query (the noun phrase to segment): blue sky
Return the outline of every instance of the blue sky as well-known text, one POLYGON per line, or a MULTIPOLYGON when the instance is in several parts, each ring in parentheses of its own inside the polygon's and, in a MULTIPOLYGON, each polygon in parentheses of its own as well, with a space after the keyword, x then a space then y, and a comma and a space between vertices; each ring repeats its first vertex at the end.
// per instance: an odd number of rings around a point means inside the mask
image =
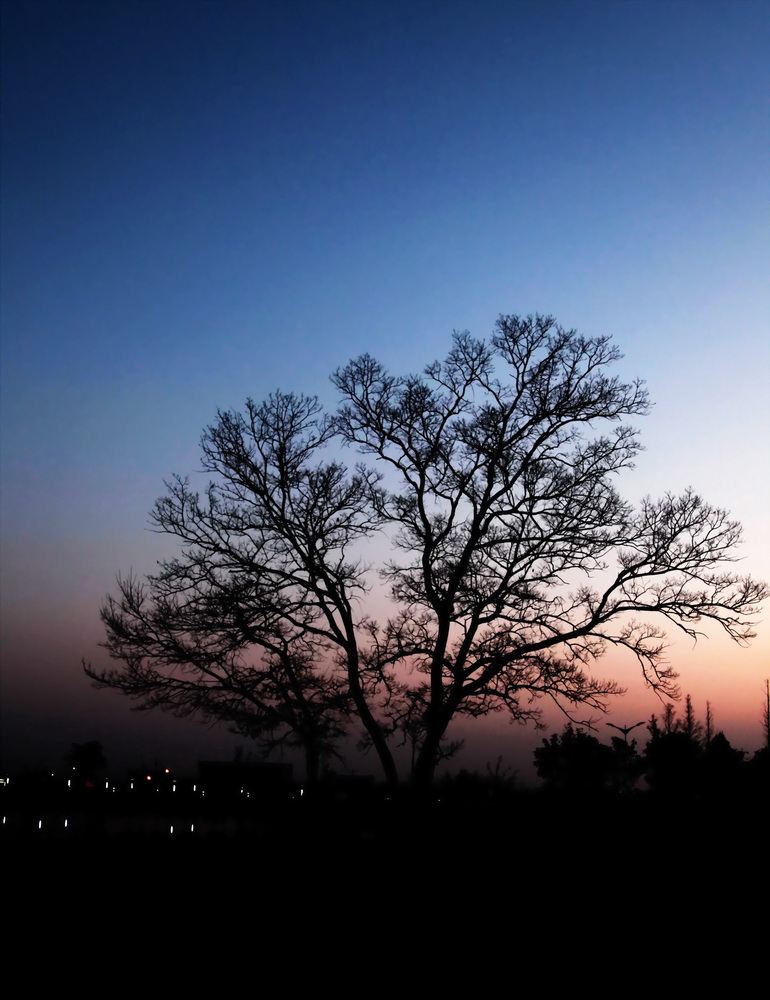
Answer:
MULTIPOLYGON (((91 692, 79 670, 80 657, 100 660, 98 607, 119 569, 147 573, 172 547, 146 530, 147 512, 171 473, 198 469, 198 437, 217 412, 280 388, 334 397, 327 374, 366 350, 402 372, 444 355, 453 328, 487 336, 498 313, 547 312, 587 335, 613 335, 625 354, 621 374, 646 378, 657 407, 641 428, 647 450, 623 487, 630 499, 692 486, 745 522, 744 570, 768 577, 768 375, 770 171, 770 6, 761 2, 433 0, 266 0, 5 1, 2 6, 2 397, 4 714, 7 719, 47 719, 64 744, 109 735, 106 716, 148 726, 108 694, 91 692)), ((748 653, 717 638, 707 647, 676 646, 684 688, 725 713, 717 725, 741 727, 736 743, 751 747, 770 658, 766 625, 748 653)), ((630 692, 619 713, 656 710, 629 670, 630 692)), ((163 722, 190 739, 189 723, 163 722)))

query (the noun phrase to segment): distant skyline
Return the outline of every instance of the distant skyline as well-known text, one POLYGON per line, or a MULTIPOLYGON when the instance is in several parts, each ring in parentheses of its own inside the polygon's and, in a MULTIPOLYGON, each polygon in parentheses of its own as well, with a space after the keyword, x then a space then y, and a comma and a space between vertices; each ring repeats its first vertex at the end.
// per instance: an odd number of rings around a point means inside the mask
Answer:
MULTIPOLYGON (((511 0, 90 0, 4 0, 1 6, 2 191, 0 296, 2 460, 2 761, 59 762, 71 743, 99 739, 108 759, 229 755, 244 740, 185 721, 130 713, 125 699, 89 688, 80 658, 106 666, 98 609, 119 571, 151 572, 174 544, 147 530, 147 513, 170 475, 199 470, 198 440, 217 413, 279 389, 318 394, 330 408, 336 400, 327 376, 354 356, 368 351, 397 372, 417 370, 446 352, 453 328, 488 337, 498 313, 549 313, 588 336, 612 335, 625 356, 618 374, 645 379, 656 408, 640 425, 645 452, 618 485, 629 501, 691 487, 744 523, 741 571, 770 578, 770 287, 770 65, 770 5, 746 0, 515 1, 511 0)), ((715 631, 696 646, 670 629, 672 661, 701 718, 707 701, 734 747, 758 748, 765 678, 770 675, 770 609, 764 608, 752 647, 743 650, 715 631)), ((496 717, 464 730, 466 748, 453 767, 481 767, 499 755, 523 772, 540 737, 496 717)), ((607 718, 621 725, 662 711, 634 664, 611 652, 596 668, 629 688, 607 718)), ((376 773, 375 759, 355 766, 376 773)))

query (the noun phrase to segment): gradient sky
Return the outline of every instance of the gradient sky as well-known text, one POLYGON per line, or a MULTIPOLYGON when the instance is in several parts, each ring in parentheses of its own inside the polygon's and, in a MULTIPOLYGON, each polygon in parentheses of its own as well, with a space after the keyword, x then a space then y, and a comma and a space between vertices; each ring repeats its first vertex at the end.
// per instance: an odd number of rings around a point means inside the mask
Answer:
MULTIPOLYGON (((98 610, 118 570, 148 573, 174 546, 146 529, 148 512, 170 474, 196 470, 200 431, 217 413, 279 388, 317 394, 334 405, 328 373, 366 350, 404 373, 445 354, 453 328, 489 335, 499 313, 547 312, 587 335, 612 335, 625 354, 620 374, 645 378, 656 407, 641 427, 646 450, 619 486, 630 500, 691 486, 745 524, 742 571, 770 577, 770 401, 770 246, 770 5, 759 0, 521 1, 511 0, 265 0, 2 0, 2 626, 3 759, 58 762, 71 743, 100 738, 111 761, 168 755, 182 768, 244 741, 173 719, 131 714, 120 695, 90 690, 79 660, 105 665, 98 610)), ((759 747, 764 678, 770 674, 770 627, 765 621, 750 651, 717 634, 696 646, 677 635, 670 656, 701 715, 710 699, 717 726, 745 750, 759 747)), ((455 766, 481 767, 499 755, 525 773, 538 736, 496 720, 468 731, 468 748, 455 766)), ((630 687, 609 718, 632 723, 660 709, 633 664, 612 653, 597 668, 630 687)))

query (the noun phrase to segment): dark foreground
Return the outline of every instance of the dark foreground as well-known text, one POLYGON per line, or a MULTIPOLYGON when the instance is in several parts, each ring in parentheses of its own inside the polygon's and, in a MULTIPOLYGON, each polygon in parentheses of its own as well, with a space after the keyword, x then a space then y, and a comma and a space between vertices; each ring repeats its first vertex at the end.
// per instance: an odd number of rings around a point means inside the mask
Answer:
POLYGON ((62 803, 5 795, 2 848, 5 870, 13 873, 11 890, 22 900, 33 887, 37 900, 66 899, 86 893, 107 910, 136 895, 178 907, 189 903, 227 906, 245 896, 278 907, 319 892, 340 896, 370 891, 428 895, 480 890, 507 892, 533 899, 579 897, 598 892, 649 893, 669 881, 694 881, 724 891, 766 875, 768 830, 767 800, 759 797, 691 801, 642 793, 619 798, 550 796, 541 792, 519 792, 500 799, 372 796, 366 801, 287 799, 229 808, 211 802, 205 810, 178 803, 165 809, 135 802, 133 811, 85 794, 70 799, 67 820, 62 803))

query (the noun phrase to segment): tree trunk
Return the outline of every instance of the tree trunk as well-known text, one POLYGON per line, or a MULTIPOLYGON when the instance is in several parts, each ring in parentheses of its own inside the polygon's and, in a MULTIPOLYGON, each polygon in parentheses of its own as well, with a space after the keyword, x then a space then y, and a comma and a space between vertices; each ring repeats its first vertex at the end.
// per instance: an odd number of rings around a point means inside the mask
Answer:
POLYGON ((318 783, 320 766, 320 754, 318 746, 312 742, 306 746, 305 755, 306 781, 309 786, 315 787, 318 783))
POLYGON ((411 775, 411 783, 413 787, 422 791, 427 791, 432 785, 439 758, 440 745, 450 719, 444 711, 439 720, 428 726, 425 738, 417 756, 411 775))

